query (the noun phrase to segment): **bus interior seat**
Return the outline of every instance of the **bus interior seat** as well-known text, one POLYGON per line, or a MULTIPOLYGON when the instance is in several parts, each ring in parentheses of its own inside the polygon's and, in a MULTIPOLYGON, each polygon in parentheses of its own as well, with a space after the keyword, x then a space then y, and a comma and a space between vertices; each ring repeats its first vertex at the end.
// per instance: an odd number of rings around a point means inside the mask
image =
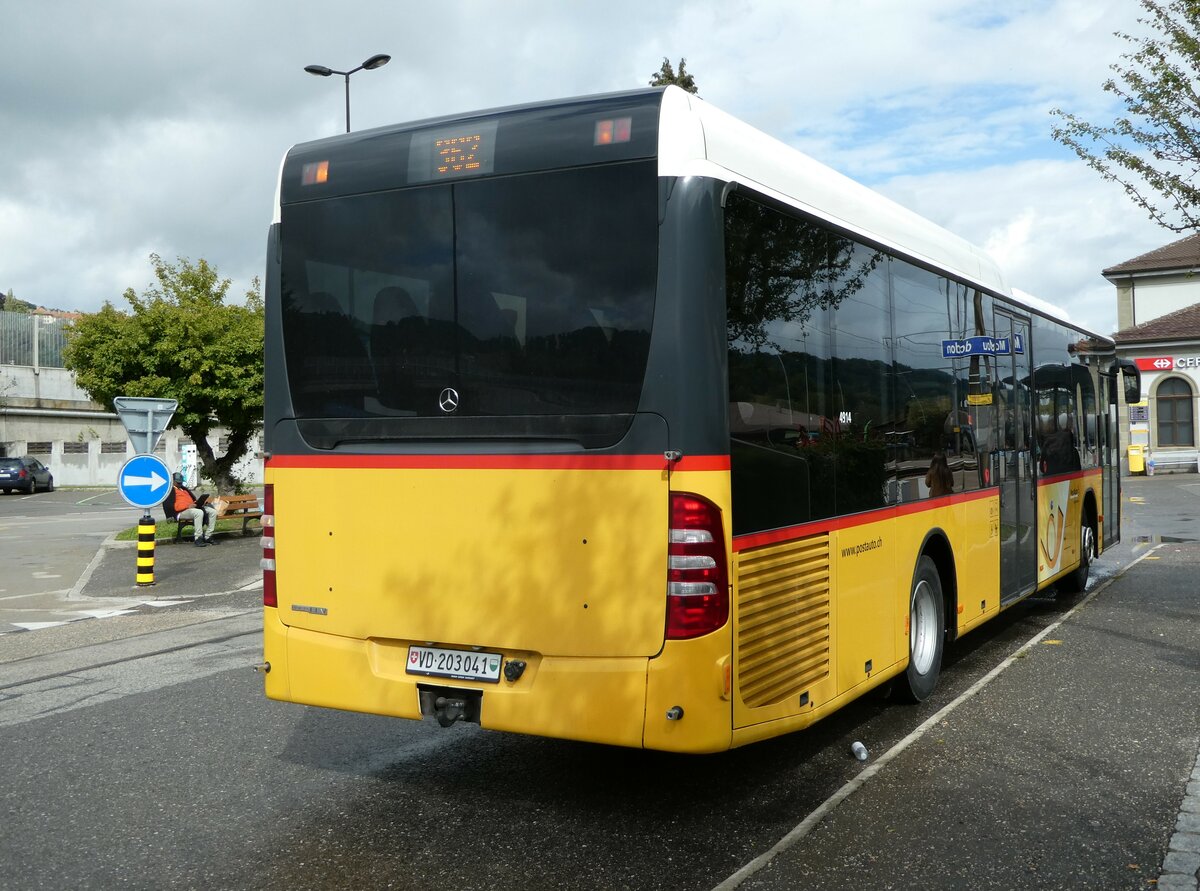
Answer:
POLYGON ((397 350, 402 350, 424 335, 426 326, 425 321, 407 290, 396 286, 382 288, 376 295, 373 308, 373 322, 370 333, 371 353, 377 361, 397 350))

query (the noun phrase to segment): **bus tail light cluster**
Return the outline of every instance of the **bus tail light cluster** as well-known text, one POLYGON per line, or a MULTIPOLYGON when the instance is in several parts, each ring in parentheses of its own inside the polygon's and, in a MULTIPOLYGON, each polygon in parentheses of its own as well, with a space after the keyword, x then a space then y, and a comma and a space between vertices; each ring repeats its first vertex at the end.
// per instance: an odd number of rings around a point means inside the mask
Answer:
POLYGON ((263 515, 261 519, 262 529, 262 544, 263 554, 260 564, 263 571, 263 605, 270 607, 277 607, 275 544, 275 522, 272 484, 265 484, 264 489, 263 515))
POLYGON ((666 638, 671 639, 691 639, 714 631, 727 623, 729 610, 727 564, 720 510, 711 501, 690 493, 672 493, 671 498, 668 562, 666 638))

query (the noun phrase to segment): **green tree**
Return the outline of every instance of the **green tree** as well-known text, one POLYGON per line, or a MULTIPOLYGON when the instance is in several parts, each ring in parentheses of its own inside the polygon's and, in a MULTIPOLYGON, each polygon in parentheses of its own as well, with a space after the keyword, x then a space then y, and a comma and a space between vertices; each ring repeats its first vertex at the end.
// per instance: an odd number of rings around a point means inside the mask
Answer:
POLYGON ((219 278, 216 269, 201 258, 196 264, 182 257, 172 265, 153 253, 150 257, 157 281, 138 296, 131 287, 123 295, 132 312, 119 311, 107 301, 101 310, 76 321, 69 332, 63 363, 74 372, 78 384, 97 402, 111 407, 117 395, 178 399, 179 406, 172 422, 195 443, 201 464, 200 473, 223 491, 238 490, 242 485, 232 472, 262 422, 264 312, 257 278, 243 305, 224 303, 230 280, 219 278), (206 437, 217 426, 228 430, 228 445, 223 455, 215 455, 206 437))
POLYGON ((10 312, 28 314, 34 307, 30 304, 15 297, 12 289, 10 288, 6 295, 0 295, 0 309, 10 312))
POLYGON ((668 58, 664 56, 661 69, 654 74, 649 82, 650 86, 657 86, 676 85, 693 94, 698 94, 698 89, 693 76, 686 71, 686 58, 682 57, 679 61, 677 73, 668 58))
POLYGON ((1195 172, 1200 163, 1200 130, 1196 129, 1200 111, 1200 2, 1196 0, 1139 0, 1148 17, 1137 19, 1154 33, 1138 38, 1122 32, 1115 33, 1134 48, 1120 57, 1125 63, 1110 66, 1117 76, 1103 83, 1103 90, 1119 98, 1126 112, 1108 126, 1093 124, 1057 108, 1050 112, 1063 122, 1052 130, 1055 139, 1073 150, 1081 160, 1107 180, 1120 184, 1132 200, 1160 225, 1179 233, 1200 227, 1200 183, 1195 182, 1195 172))

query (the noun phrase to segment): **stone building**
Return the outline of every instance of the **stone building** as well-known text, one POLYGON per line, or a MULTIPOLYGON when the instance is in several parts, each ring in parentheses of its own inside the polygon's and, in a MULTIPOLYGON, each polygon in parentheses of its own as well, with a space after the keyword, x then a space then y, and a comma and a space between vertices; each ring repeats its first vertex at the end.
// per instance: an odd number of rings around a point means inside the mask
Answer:
POLYGON ((1197 470, 1198 450, 1196 423, 1200 412, 1200 235, 1192 235, 1104 270, 1103 275, 1117 287, 1118 329, 1114 336, 1119 356, 1133 360, 1142 374, 1142 402, 1122 411, 1122 445, 1141 444, 1147 448, 1147 463, 1155 470, 1197 470))

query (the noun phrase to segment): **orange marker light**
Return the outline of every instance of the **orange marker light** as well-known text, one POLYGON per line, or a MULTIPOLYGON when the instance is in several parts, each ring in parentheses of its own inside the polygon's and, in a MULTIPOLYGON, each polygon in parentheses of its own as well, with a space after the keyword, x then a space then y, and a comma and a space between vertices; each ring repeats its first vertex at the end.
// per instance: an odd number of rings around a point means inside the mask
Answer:
POLYGON ((596 122, 594 141, 594 145, 598 146, 629 142, 631 138, 632 124, 631 116, 621 118, 600 120, 596 122))
POLYGON ((328 160, 319 162, 305 164, 302 169, 302 185, 322 184, 327 182, 329 164, 328 160))

